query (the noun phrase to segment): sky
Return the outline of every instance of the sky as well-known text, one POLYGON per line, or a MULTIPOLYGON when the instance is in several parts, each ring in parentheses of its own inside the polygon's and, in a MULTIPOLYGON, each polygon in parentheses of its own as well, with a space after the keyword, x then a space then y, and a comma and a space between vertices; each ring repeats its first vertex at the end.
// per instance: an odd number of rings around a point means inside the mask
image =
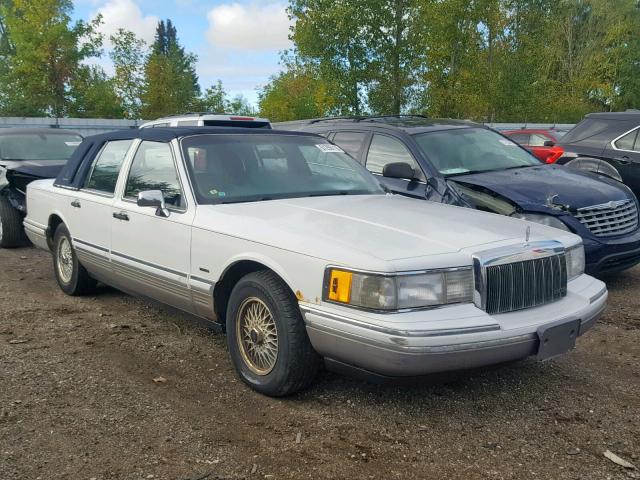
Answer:
MULTIPOLYGON (((87 21, 101 13, 104 20, 100 30, 107 38, 119 28, 130 30, 148 43, 152 43, 157 23, 160 19, 171 19, 176 27, 179 40, 186 50, 196 54, 198 58, 197 68, 200 84, 203 90, 220 79, 228 93, 234 95, 241 93, 253 103, 257 103, 256 89, 267 83, 269 77, 279 71, 279 52, 292 46, 288 36, 290 24, 285 9, 288 3, 284 0, 74 0, 74 18, 87 21)), ((107 54, 109 46, 107 41, 103 58, 98 61, 110 74, 113 70, 107 54)))

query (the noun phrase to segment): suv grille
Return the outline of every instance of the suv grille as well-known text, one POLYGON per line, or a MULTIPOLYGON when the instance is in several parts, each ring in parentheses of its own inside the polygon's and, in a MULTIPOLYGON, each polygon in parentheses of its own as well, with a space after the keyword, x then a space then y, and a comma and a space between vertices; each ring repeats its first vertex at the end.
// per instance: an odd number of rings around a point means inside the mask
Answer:
POLYGON ((567 282, 566 259, 564 254, 528 260, 518 262, 486 267, 486 305, 485 310, 490 314, 504 313, 541 305, 552 302, 566 296, 567 292, 567 282))
POLYGON ((595 235, 601 237, 606 237, 625 234, 634 231, 638 228, 638 212, 636 204, 634 200, 629 199, 623 201, 611 202, 604 204, 581 208, 577 210, 576 218, 595 235))

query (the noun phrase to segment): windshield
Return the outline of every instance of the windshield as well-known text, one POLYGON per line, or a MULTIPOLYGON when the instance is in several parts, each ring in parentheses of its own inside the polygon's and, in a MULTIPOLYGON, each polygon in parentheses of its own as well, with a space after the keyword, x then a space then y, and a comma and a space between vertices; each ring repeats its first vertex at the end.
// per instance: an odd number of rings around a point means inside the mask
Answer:
POLYGON ((490 130, 482 128, 463 128, 416 134, 414 138, 424 154, 442 175, 449 176, 532 166, 542 164, 537 159, 512 141, 490 130))
POLYGON ((7 160, 26 160, 41 161, 68 160, 82 140, 81 136, 74 134, 62 134, 56 133, 54 134, 44 133, 30 133, 0 134, 0 158, 7 160))
POLYGON ((383 189, 372 175, 339 148, 318 137, 274 135, 220 135, 211 134, 186 137, 181 143, 199 203, 230 203, 310 196, 384 194, 383 189))

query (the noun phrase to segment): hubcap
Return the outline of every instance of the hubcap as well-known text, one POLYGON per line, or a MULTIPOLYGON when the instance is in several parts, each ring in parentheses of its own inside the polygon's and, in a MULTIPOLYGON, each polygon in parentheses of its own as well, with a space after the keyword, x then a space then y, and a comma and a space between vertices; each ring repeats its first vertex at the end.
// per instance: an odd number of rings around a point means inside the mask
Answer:
POLYGON ((67 237, 63 237, 58 245, 57 258, 57 267, 60 278, 65 283, 69 283, 71 280, 73 272, 73 254, 71 245, 67 237))
POLYGON ((272 371, 276 363, 278 355, 278 337, 277 328, 274 318, 266 304, 261 300, 255 297, 249 297, 243 301, 239 308, 236 320, 236 336, 239 349, 245 363, 252 372, 258 375, 266 375, 272 371))

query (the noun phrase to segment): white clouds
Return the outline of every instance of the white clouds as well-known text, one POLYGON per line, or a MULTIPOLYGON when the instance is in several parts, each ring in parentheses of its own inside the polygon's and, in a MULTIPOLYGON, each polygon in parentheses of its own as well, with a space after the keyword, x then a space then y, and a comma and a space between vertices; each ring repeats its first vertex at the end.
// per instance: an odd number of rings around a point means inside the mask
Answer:
POLYGON ((286 12, 286 4, 282 2, 269 3, 263 2, 245 5, 237 3, 222 4, 211 9, 208 14, 209 26, 206 36, 210 43, 216 47, 249 51, 261 51, 278 50, 287 48, 292 44, 288 39, 289 28, 291 24, 286 12))
POLYGON ((149 43, 153 42, 156 27, 159 20, 158 17, 150 15, 144 16, 141 10, 134 0, 108 0, 91 16, 94 17, 98 14, 101 14, 103 18, 103 23, 100 27, 100 31, 105 37, 105 43, 109 46, 109 36, 117 32, 119 28, 132 31, 139 37, 149 43))

